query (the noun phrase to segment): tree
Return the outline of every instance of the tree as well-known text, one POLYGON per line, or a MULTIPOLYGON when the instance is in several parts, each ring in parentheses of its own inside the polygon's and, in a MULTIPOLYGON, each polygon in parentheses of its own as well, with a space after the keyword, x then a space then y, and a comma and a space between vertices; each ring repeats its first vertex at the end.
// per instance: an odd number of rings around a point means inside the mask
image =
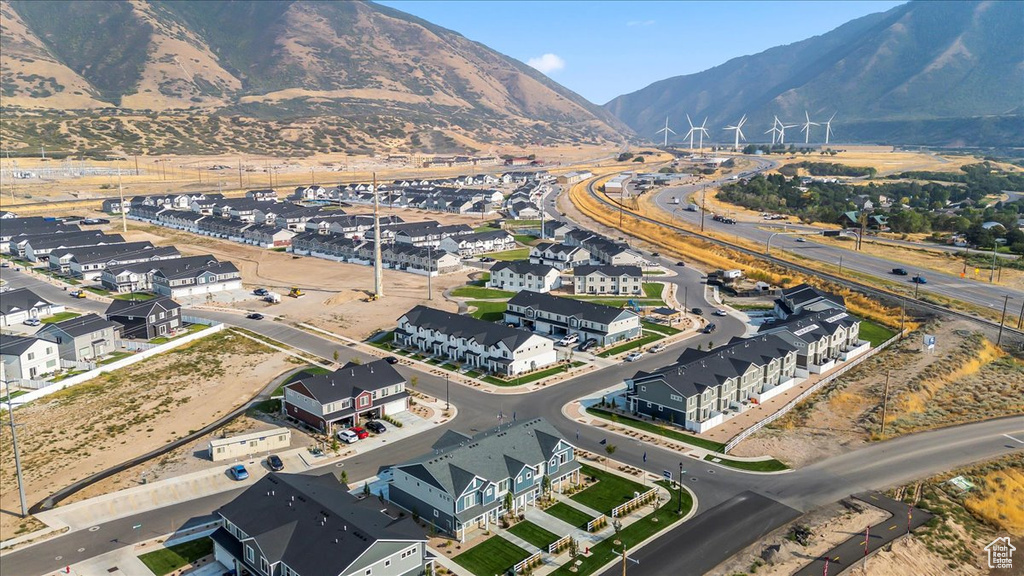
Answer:
POLYGON ((633 158, 634 156, 632 153, 628 152, 623 152, 618 155, 617 160, 619 162, 624 162, 629 160, 633 158))
POLYGON ((568 544, 568 548, 570 559, 575 559, 578 555, 579 551, 579 547, 578 543, 574 538, 570 538, 568 544))
POLYGON ((511 514, 513 506, 513 497, 511 491, 505 493, 504 500, 504 506, 506 514, 511 514))
POLYGON ((632 161, 635 163, 644 163, 645 161, 644 157, 640 156, 638 156, 632 159, 632 161))
POLYGON ((350 363, 357 365, 358 365, 362 364, 362 360, 357 357, 353 357, 350 359, 350 363))
POLYGON ((339 359, 339 352, 338 350, 334 350, 332 356, 335 363, 337 363, 339 359))
MULTIPOLYGON (((618 448, 614 445, 609 443, 605 445, 605 451, 607 454, 609 458, 614 454, 617 449, 618 448)), ((607 468, 607 459, 605 463, 606 465, 606 470, 607 468)))
POLYGON ((347 471, 342 470, 340 477, 341 482, 347 485, 348 483, 348 478, 347 471))
POLYGON ((551 491, 551 481, 549 475, 544 475, 542 478, 542 490, 545 495, 549 494, 551 491))
POLYGON ((409 383, 411 387, 415 389, 417 387, 418 383, 418 376, 415 376, 415 375, 410 378, 409 383))
POLYGON ((363 493, 364 496, 370 496, 371 494, 371 490, 368 484, 368 482, 364 482, 363 493))

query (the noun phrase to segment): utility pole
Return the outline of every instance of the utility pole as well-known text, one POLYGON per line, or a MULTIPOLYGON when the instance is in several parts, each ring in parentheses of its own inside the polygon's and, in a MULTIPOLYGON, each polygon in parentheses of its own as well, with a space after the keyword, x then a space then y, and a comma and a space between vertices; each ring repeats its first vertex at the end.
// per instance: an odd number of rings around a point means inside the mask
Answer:
POLYGON ((701 218, 701 232, 704 232, 705 226, 706 201, 706 185, 703 185, 702 192, 701 218))
POLYGON ((994 283, 996 266, 996 256, 997 252, 996 251, 998 244, 993 237, 992 263, 992 266, 990 272, 990 283, 994 283))
POLYGON ((243 189, 242 170, 241 160, 239 160, 238 163, 239 185, 239 190, 243 189))
POLYGON ((1001 315, 998 334, 997 339, 996 346, 999 347, 1001 342, 1001 337, 1003 332, 1003 328, 1007 307, 1010 297, 1009 293, 1004 296, 1004 304, 1001 315))
POLYGON ((374 221, 374 301, 383 298, 384 294, 383 290, 382 271, 381 236, 379 216, 379 196, 375 172, 373 172, 374 221))
POLYGON ((118 189, 119 193, 120 209, 122 224, 122 228, 123 232, 127 232, 126 216, 126 212, 124 204, 124 199, 120 168, 118 168, 118 189))
POLYGON ((10 381, 3 379, 7 394, 6 398, 12 436, 12 441, 20 499, 21 511, 21 517, 24 518, 28 516, 28 512, 26 498, 24 488, 24 482, 16 436, 16 425, 13 416, 12 394, 11 393, 10 381))
POLYGON ((887 370, 885 384, 883 400, 883 409, 881 425, 881 435, 884 439, 885 427, 885 423, 887 412, 887 403, 889 387, 889 380, 891 371, 887 370))
POLYGON ((901 308, 901 321, 900 336, 900 340, 902 340, 904 333, 906 310, 906 299, 905 295, 902 299, 901 308))
POLYGON ((965 249, 964 264, 962 276, 966 276, 967 272, 969 255, 969 245, 965 244, 965 249))
POLYGON ((428 300, 432 300, 432 273, 433 269, 432 250, 432 245, 428 242, 427 246, 428 250, 427 274, 428 284, 428 300))
POLYGON ((1017 328, 1018 330, 1022 329, 1022 326, 1024 326, 1024 303, 1022 303, 1021 310, 1021 311, 1018 317, 1017 328))
POLYGON ((844 255, 840 254, 839 265, 839 275, 843 274, 842 273, 843 267, 843 256, 844 255))

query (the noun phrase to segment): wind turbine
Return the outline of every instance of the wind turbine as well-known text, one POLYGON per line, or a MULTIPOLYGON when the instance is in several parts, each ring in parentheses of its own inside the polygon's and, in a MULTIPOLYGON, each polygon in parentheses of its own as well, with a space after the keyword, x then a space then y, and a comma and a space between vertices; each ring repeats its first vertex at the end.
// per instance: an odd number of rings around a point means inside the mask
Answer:
POLYGON ((664 133, 664 142, 663 147, 667 148, 667 141, 669 133, 676 134, 674 131, 669 128, 669 119, 670 118, 666 117, 665 124, 664 128, 656 132, 656 134, 664 133))
POLYGON ((695 128, 700 133, 699 144, 701 152, 703 152, 703 138, 705 135, 709 135, 706 129, 706 123, 708 118, 706 117, 704 121, 701 126, 695 128))
POLYGON ((690 141, 690 145, 689 147, 691 151, 694 148, 693 143, 694 134, 699 129, 693 125, 690 117, 686 113, 686 118, 689 126, 689 130, 684 137, 688 137, 690 141))
POLYGON ((779 125, 779 145, 784 144, 785 129, 794 127, 798 126, 796 124, 790 125, 783 124, 780 120, 779 125))
POLYGON ((766 131, 765 134, 772 133, 772 146, 776 146, 777 136, 779 131, 778 128, 780 122, 776 116, 774 116, 774 121, 772 126, 770 130, 766 131))
POLYGON ((735 136, 734 151, 739 151, 738 145, 741 138, 745 141, 745 137, 742 132, 741 128, 746 121, 746 116, 745 113, 737 124, 732 126, 728 126, 723 129, 727 130, 731 130, 735 131, 735 136))
POLYGON ((825 144, 829 144, 829 138, 832 132, 831 126, 831 122, 834 118, 838 112, 834 112, 833 114, 825 124, 826 129, 825 136, 825 144))
POLYGON ((820 124, 809 121, 809 114, 805 109, 805 122, 801 131, 805 133, 805 144, 809 143, 810 126, 820 126, 820 124))

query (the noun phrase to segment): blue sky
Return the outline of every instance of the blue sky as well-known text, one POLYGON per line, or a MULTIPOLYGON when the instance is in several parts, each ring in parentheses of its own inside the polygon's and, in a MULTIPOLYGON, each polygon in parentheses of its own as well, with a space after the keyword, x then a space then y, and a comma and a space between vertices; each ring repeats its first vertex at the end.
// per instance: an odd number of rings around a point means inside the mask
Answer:
POLYGON ((393 0, 380 2, 450 29, 512 57, 535 66, 560 83, 599 105, 619 95, 636 91, 660 79, 702 71, 737 57, 822 34, 848 21, 875 12, 881 12, 903 3, 898 1, 760 2, 675 2, 558 1, 550 2, 393 0))

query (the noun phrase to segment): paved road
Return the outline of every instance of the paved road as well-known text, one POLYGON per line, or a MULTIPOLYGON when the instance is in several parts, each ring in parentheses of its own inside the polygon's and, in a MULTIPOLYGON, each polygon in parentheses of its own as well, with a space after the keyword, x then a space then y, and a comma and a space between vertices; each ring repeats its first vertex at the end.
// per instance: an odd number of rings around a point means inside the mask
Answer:
MULTIPOLYGON (((916 272, 908 256, 908 261, 895 261, 841 248, 818 243, 810 236, 807 242, 796 242, 796 236, 778 235, 771 240, 771 250, 782 250, 811 260, 838 265, 841 257, 844 268, 891 280, 902 281, 913 287, 910 279, 916 272), (911 274, 903 278, 894 276, 889 273, 893 267, 905 267, 911 274)), ((1001 286, 960 278, 954 275, 923 269, 922 274, 926 276, 928 284, 919 287, 922 294, 932 293, 996 310, 1002 310, 1004 296, 1008 294, 1018 303, 1024 296, 1024 290, 1020 287, 1001 286)), ((690 212, 685 209, 692 196, 699 205, 699 195, 693 196, 704 186, 711 187, 729 183, 725 178, 700 184, 665 188, 655 193, 654 200, 656 205, 674 218, 699 227, 701 220, 701 212, 690 212), (679 205, 671 203, 673 198, 679 198, 679 205)), ((764 222, 740 222, 732 225, 714 221, 708 213, 704 221, 705 229, 716 232, 723 238, 733 237, 746 239, 764 247, 772 233, 762 228, 764 222)), ((766 160, 758 160, 760 164, 756 171, 767 169, 766 160)), ((797 225, 797 230, 808 230, 797 225)))

